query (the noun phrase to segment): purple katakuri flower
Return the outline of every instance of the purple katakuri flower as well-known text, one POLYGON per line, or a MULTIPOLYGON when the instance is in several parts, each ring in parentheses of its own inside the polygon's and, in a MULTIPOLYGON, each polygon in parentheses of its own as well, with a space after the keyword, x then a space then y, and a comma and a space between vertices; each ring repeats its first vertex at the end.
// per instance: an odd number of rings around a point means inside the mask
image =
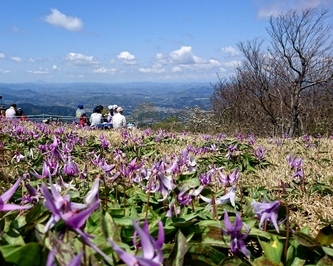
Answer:
POLYGON ((13 162, 14 160, 18 163, 23 159, 26 157, 19 152, 20 151, 15 151, 15 153, 11 161, 13 162))
POLYGON ((192 202, 192 200, 200 194, 204 187, 205 186, 200 186, 195 190, 192 188, 187 192, 187 188, 186 191, 183 186, 180 191, 180 192, 177 197, 178 202, 182 205, 186 205, 192 202), (186 194, 185 194, 186 192, 188 193, 186 194))
POLYGON ((25 181, 25 186, 27 190, 28 194, 24 195, 22 199, 23 202, 25 203, 29 203, 33 204, 39 201, 40 196, 41 196, 40 192, 40 188, 38 186, 37 189, 32 186, 29 182, 25 181))
POLYGON ((294 178, 299 178, 299 180, 303 180, 304 178, 304 173, 302 169, 301 168, 297 168, 296 172, 291 176, 294 178))
POLYGON ((215 169, 213 168, 208 171, 209 172, 204 173, 200 173, 198 178, 201 185, 205 186, 209 185, 212 181, 212 177, 215 171, 215 169))
POLYGON ((103 171, 107 174, 108 174, 114 169, 116 165, 114 164, 107 164, 105 159, 104 158, 100 160, 99 165, 103 171))
POLYGON ((65 128, 63 127, 59 127, 55 129, 54 132, 56 135, 60 135, 64 133, 65 132, 65 128))
POLYGON ((178 160, 176 157, 173 162, 170 167, 169 167, 166 169, 165 170, 166 173, 171 174, 176 174, 180 172, 180 169, 178 164, 178 160))
MULTIPOLYGON (((235 190, 236 192, 236 187, 234 186, 232 186, 229 191, 229 192, 225 194, 225 195, 215 199, 215 204, 218 205, 224 204, 230 201, 231 204, 234 208, 235 206, 235 201, 236 195, 235 190)), ((209 199, 201 195, 200 194, 200 198, 207 203, 208 203, 209 208, 211 207, 212 203, 212 199, 209 199)))
POLYGON ((90 162, 94 165, 96 166, 100 164, 101 162, 100 154, 93 153, 93 157, 95 158, 91 158, 90 156, 90 162))
POLYGON ((71 160, 71 156, 69 156, 68 155, 67 162, 64 166, 64 170, 63 168, 64 173, 68 176, 78 176, 79 172, 79 170, 77 164, 73 161, 71 160))
POLYGON ((260 161, 262 161, 264 158, 266 151, 262 146, 258 146, 256 150, 254 150, 254 154, 256 158, 260 161))
POLYGON ((34 176, 39 179, 41 179, 46 178, 50 176, 54 176, 57 172, 58 168, 58 164, 53 170, 53 172, 51 172, 49 161, 45 161, 44 160, 42 169, 42 173, 41 175, 39 174, 34 170, 30 173, 34 176))
POLYGON ((176 216, 180 213, 180 209, 176 207, 176 206, 172 201, 169 205, 169 209, 166 214, 166 217, 172 218, 172 217, 176 216))
POLYGON ((91 189, 87 194, 84 199, 84 201, 87 205, 88 206, 94 203, 94 202, 99 200, 98 194, 99 190, 100 178, 96 178, 91 189))
POLYGON ((49 145, 49 151, 51 154, 51 158, 55 158, 60 159, 58 158, 62 159, 62 155, 61 155, 59 147, 59 142, 57 137, 55 136, 54 135, 54 140, 52 144, 49 145))
POLYGON ((230 244, 231 252, 236 255, 239 249, 245 256, 249 258, 250 257, 250 253, 248 249, 247 249, 244 241, 248 236, 250 230, 248 226, 244 223, 243 223, 239 213, 236 213, 236 217, 235 219, 234 226, 231 222, 228 215, 228 213, 225 209, 224 214, 224 222, 226 230, 222 230, 223 234, 228 235, 230 235, 230 244), (244 224, 246 231, 244 235, 241 231, 244 224))
POLYGON ((101 142, 101 146, 105 149, 107 149, 109 146, 109 141, 107 141, 107 140, 104 135, 105 134, 100 134, 100 138, 99 136, 101 142))
POLYGON ((248 144, 252 146, 253 145, 255 144, 256 140, 254 135, 252 134, 250 134, 248 135, 249 139, 248 144))
POLYGON ((54 226, 61 218, 66 217, 66 218, 70 217, 77 211, 86 208, 85 204, 74 203, 70 202, 70 195, 66 194, 63 198, 52 183, 51 177, 49 177, 49 181, 51 190, 51 193, 43 182, 41 190, 44 197, 44 206, 51 211, 52 214, 44 229, 44 233, 54 226))
POLYGON ((232 144, 228 146, 227 149, 228 150, 226 155, 225 156, 229 161, 231 157, 231 156, 237 149, 237 144, 232 144))
MULTIPOLYGON (((162 196, 162 199, 158 201, 164 201, 170 192, 171 191, 173 190, 175 186, 173 182, 173 180, 171 176, 167 176, 162 173, 163 172, 158 172, 154 181, 152 181, 152 183, 154 182, 154 187, 152 190, 149 186, 147 189, 154 193, 156 192, 160 192, 162 196)), ((148 181, 148 187, 150 183, 148 181)))
POLYGON ((240 174, 239 173, 238 167, 236 167, 233 172, 229 175, 230 174, 223 174, 221 170, 223 168, 217 168, 218 173, 219 175, 218 180, 221 184, 228 185, 235 183, 239 178, 240 174))
POLYGON ((243 134, 242 133, 238 133, 237 132, 236 137, 239 142, 243 142, 245 138, 243 134))
POLYGON ((254 212, 258 217, 260 220, 259 227, 262 227, 263 222, 266 220, 271 222, 274 226, 277 232, 279 232, 278 221, 277 223, 278 216, 278 212, 280 205, 280 201, 276 200, 278 201, 268 202, 270 203, 264 202, 262 203, 254 201, 251 204, 254 210, 254 212))
POLYGON ((303 159, 299 158, 296 155, 293 159, 289 154, 286 159, 288 163, 292 168, 296 168, 297 169, 302 167, 303 159))
POLYGON ((119 163, 123 161, 126 156, 125 155, 120 149, 116 148, 114 151, 114 160, 119 163))
POLYGON ((226 135, 221 133, 219 133, 216 137, 218 141, 220 141, 224 139, 225 137, 226 139, 226 135))
POLYGON ((62 143, 62 148, 64 153, 66 154, 70 154, 73 150, 74 144, 70 142, 65 142, 67 143, 62 143))
POLYGON ((303 136, 302 139, 304 142, 309 142, 310 141, 310 137, 312 137, 308 134, 307 134, 303 136))
POLYGON ((79 175, 79 179, 83 179, 87 178, 88 172, 88 168, 87 164, 85 164, 83 169, 84 170, 80 171, 79 175))
POLYGON ((21 176, 14 184, 14 185, 10 187, 7 191, 0 196, 0 211, 4 211, 21 210, 28 209, 32 207, 33 206, 24 206, 13 204, 6 204, 16 191, 20 184, 23 179, 21 176))
POLYGON ((159 266, 163 264, 163 254, 162 249, 164 242, 164 232, 163 225, 161 221, 158 222, 159 230, 158 235, 158 239, 156 240, 149 234, 148 230, 148 226, 144 225, 142 229, 137 223, 133 222, 133 225, 137 233, 140 237, 141 246, 142 250, 142 257, 136 256, 121 249, 115 242, 108 238, 108 240, 114 251, 118 254, 121 259, 126 265, 155 266, 159 266))
POLYGON ((215 143, 211 144, 211 145, 209 149, 211 152, 215 152, 219 150, 218 149, 215 143))
POLYGON ((195 157, 189 156, 187 160, 186 161, 187 171, 190 172, 195 172, 196 170, 196 162, 194 158, 195 157))

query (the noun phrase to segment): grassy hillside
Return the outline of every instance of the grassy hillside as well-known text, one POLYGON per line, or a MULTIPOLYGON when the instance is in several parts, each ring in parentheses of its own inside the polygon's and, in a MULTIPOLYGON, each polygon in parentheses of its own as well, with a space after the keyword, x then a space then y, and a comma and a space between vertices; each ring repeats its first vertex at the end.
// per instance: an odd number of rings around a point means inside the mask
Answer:
POLYGON ((4 230, 0 238, 0 263, 15 263, 22 265, 45 265, 47 257, 53 259, 61 265, 76 259, 84 264, 101 262, 115 265, 148 259, 155 261, 157 266, 181 259, 185 265, 241 265, 291 265, 298 262, 302 265, 332 262, 332 232, 331 227, 333 216, 332 195, 332 157, 333 139, 309 136, 296 139, 261 139, 251 135, 226 136, 222 132, 216 135, 168 132, 161 130, 94 130, 71 125, 49 124, 15 121, 1 121, 0 146, 2 203, 0 221, 4 230), (30 257, 24 262, 18 262, 21 255, 30 257), (67 249, 67 255, 61 250, 67 249))

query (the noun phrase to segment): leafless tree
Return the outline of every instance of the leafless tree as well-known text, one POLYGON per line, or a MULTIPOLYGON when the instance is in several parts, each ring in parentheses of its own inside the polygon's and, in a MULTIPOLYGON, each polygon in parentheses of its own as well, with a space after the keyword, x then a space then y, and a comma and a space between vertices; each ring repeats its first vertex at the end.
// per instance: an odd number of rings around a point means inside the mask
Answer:
POLYGON ((327 82, 333 78, 333 65, 332 54, 333 48, 331 34, 332 24, 326 20, 329 18, 329 12, 326 10, 311 9, 302 10, 300 14, 296 11, 292 11, 284 13, 277 17, 270 17, 268 32, 271 38, 270 59, 272 68, 276 76, 284 85, 290 98, 289 103, 289 124, 286 133, 291 137, 298 133, 299 124, 302 107, 307 101, 303 93, 312 89, 317 85, 327 82))
POLYGON ((313 126, 330 131, 328 124, 333 112, 332 104, 324 103, 328 99, 332 99, 333 69, 333 44, 331 34, 332 25, 328 19, 330 15, 327 10, 307 9, 300 12, 294 11, 283 13, 277 17, 270 17, 269 26, 267 30, 271 38, 268 49, 263 49, 263 41, 257 38, 252 41, 240 42, 238 47, 244 56, 244 60, 240 66, 236 68, 236 75, 227 79, 218 82, 214 86, 214 92, 211 98, 212 105, 219 121, 226 123, 228 118, 244 130, 248 130, 253 126, 259 126, 266 135, 287 134, 291 137, 298 135, 308 130, 314 130, 313 126), (320 119, 325 115, 326 119, 320 119))

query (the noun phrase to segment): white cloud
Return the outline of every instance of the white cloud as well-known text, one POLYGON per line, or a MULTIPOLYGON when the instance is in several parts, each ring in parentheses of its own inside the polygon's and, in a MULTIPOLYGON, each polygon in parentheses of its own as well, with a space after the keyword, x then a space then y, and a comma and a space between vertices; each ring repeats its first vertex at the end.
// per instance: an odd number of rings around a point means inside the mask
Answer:
POLYGON ((172 51, 168 56, 171 62, 175 63, 186 64, 192 64, 196 63, 196 61, 195 57, 192 52, 192 47, 188 46, 183 46, 178 50, 172 51))
POLYGON ((78 53, 70 53, 68 54, 67 54, 64 60, 68 62, 68 64, 78 66, 86 66, 97 65, 100 63, 99 60, 92 56, 88 56, 78 53))
POLYGON ((46 69, 47 70, 38 69, 40 70, 27 70, 28 73, 35 74, 47 74, 50 72, 46 69))
POLYGON ((262 1, 257 1, 257 5, 260 6, 258 13, 258 17, 261 18, 266 18, 272 16, 277 16, 283 12, 285 12, 292 9, 295 10, 300 10, 308 8, 316 8, 322 6, 328 6, 328 4, 332 1, 330 0, 292 0, 294 1, 286 0, 260 0, 262 1))
POLYGON ((71 31, 79 31, 82 29, 83 25, 81 19, 74 17, 67 16, 56 9, 51 9, 51 14, 50 14, 44 18, 45 21, 50 24, 56 26, 64 28, 71 31))
POLYGON ((53 65, 52 68, 52 70, 56 71, 60 69, 55 65, 53 65))
POLYGON ((241 61, 235 60, 230 60, 232 61, 223 62, 222 65, 229 68, 232 67, 233 67, 233 68, 241 65, 241 61))
POLYGON ((11 57, 10 59, 16 62, 22 62, 23 60, 19 57, 11 57))
POLYGON ((195 55, 192 50, 192 46, 183 46, 179 49, 173 51, 166 55, 159 53, 154 56, 157 61, 156 65, 160 64, 161 65, 170 65, 170 69, 173 73, 177 72, 192 71, 198 71, 207 70, 215 68, 220 67, 221 63, 215 59, 204 59, 195 55))
POLYGON ((135 56, 128 52, 128 51, 125 51, 121 52, 118 56, 117 55, 118 59, 122 60, 122 62, 128 65, 135 65, 136 63, 135 56))
POLYGON ((0 69, 0 73, 10 73, 10 71, 8 70, 4 70, 0 69))
POLYGON ((95 73, 102 74, 115 74, 117 70, 114 68, 108 69, 104 67, 99 68, 92 71, 95 73))
POLYGON ((6 58, 4 57, 6 56, 2 53, 0 53, 0 59, 6 58))
POLYGON ((176 66, 172 68, 171 71, 174 72, 181 72, 182 70, 182 68, 178 66, 176 66))
POLYGON ((138 72, 143 73, 161 73, 165 72, 165 69, 163 68, 140 68, 139 67, 138 72))
POLYGON ((155 57, 159 64, 168 64, 177 66, 181 66, 184 68, 189 68, 199 66, 203 67, 204 66, 208 66, 212 64, 216 64, 217 60, 207 60, 197 56, 193 54, 191 46, 182 46, 180 49, 172 51, 168 55, 164 55, 160 53, 156 54, 155 57))
POLYGON ((240 55, 240 52, 236 49, 230 46, 226 47, 221 48, 221 50, 222 52, 232 56, 236 56, 240 55))

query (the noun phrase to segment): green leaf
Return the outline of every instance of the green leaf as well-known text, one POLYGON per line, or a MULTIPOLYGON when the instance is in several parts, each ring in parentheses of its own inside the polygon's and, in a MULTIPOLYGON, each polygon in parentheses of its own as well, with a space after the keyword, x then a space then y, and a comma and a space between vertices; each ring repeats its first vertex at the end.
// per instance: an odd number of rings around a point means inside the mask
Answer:
POLYGON ((305 265, 306 260, 300 259, 299 257, 295 257, 295 258, 290 266, 301 266, 305 265))
POLYGON ((0 250, 6 262, 16 264, 14 265, 23 266, 37 266, 41 265, 41 263, 42 257, 41 259, 42 251, 41 246, 34 242, 32 242, 22 246, 12 245, 2 246, 1 245, 0 250))
POLYGON ((266 257, 262 256, 263 257, 260 257, 254 260, 255 261, 251 264, 254 266, 283 266, 283 263, 281 262, 276 262, 272 261, 266 257))
POLYGON ((323 251, 328 255, 333 257, 333 249, 331 248, 326 247, 322 246, 323 251))
POLYGON ((226 257, 219 265, 220 266, 238 266, 247 265, 249 264, 245 264, 240 258, 233 256, 228 256, 230 257, 226 257))
POLYGON ((307 247, 313 248, 321 246, 319 242, 315 239, 309 235, 302 232, 294 232, 294 234, 293 235, 300 245, 307 247))
POLYGON ((113 241, 117 242, 121 242, 121 240, 120 231, 118 227, 115 223, 110 214, 106 212, 102 217, 101 222, 101 226, 103 233, 104 237, 110 237, 113 241))
POLYGON ((276 236, 272 236, 269 243, 262 241, 259 239, 258 239, 261 246, 263 250, 266 257, 270 260, 277 263, 281 262, 281 259, 283 251, 283 245, 280 241, 276 236))
POLYGON ((184 262, 184 257, 188 250, 188 245, 185 237, 180 230, 177 233, 176 241, 171 251, 170 255, 166 261, 165 260, 165 265, 168 266, 182 266, 184 262))
POLYGON ((320 230, 315 239, 322 245, 330 246, 333 242, 333 232, 332 227, 333 226, 329 225, 320 230))
POLYGON ((187 265, 191 265, 195 262, 199 263, 198 261, 202 262, 200 263, 205 263, 209 265, 218 265, 221 261, 225 259, 225 254, 210 246, 210 245, 199 243, 188 243, 188 251, 186 255, 186 263, 187 265), (192 262, 191 264, 189 261, 190 259, 192 262))
POLYGON ((9 245, 25 245, 25 242, 23 238, 18 231, 12 228, 8 231, 10 232, 6 232, 2 237, 6 240, 9 245))

